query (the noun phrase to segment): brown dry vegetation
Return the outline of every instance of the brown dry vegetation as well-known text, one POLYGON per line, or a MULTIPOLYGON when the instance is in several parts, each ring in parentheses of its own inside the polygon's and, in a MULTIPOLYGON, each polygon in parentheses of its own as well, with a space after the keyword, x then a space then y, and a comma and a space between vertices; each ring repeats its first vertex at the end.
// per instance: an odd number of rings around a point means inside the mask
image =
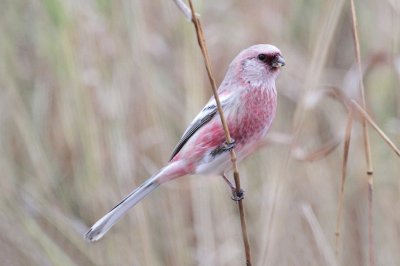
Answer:
MULTIPOLYGON (((2 265, 240 265, 244 262, 237 209, 222 178, 193 176, 174 181, 158 190, 139 204, 98 243, 88 245, 82 236, 89 226, 128 193, 165 163, 180 135, 211 94, 192 24, 188 23, 172 1, 107 1, 48 0, 38 1, 4 0, 0 3, 0 258, 2 265)), ((278 79, 279 109, 266 146, 239 166, 246 195, 245 204, 254 265, 368 265, 367 177, 360 119, 356 114, 351 138, 340 240, 339 255, 335 257, 335 235, 343 149, 343 140, 347 117, 346 111, 338 101, 321 93, 335 86, 348 98, 357 99, 359 94, 348 1, 195 1, 201 17, 217 82, 221 81, 231 59, 242 49, 256 43, 272 43, 281 49, 287 63, 278 79), (331 153, 314 158, 312 153, 327 143, 340 143, 331 153), (294 127, 299 129, 296 144, 291 153, 288 142, 294 127)), ((400 141, 400 2, 396 0, 356 1, 368 110, 377 123, 399 147, 400 141)), ((374 131, 370 130, 374 176, 373 228, 377 265, 400 265, 400 160, 374 131)))

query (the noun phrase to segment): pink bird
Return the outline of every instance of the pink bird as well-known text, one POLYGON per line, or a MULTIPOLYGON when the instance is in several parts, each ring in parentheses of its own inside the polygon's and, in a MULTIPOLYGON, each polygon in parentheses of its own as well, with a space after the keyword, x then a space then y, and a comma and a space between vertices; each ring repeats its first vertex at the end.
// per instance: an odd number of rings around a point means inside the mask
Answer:
MULTIPOLYGON (((215 174, 220 175, 227 181, 233 192, 237 191, 224 174, 232 168, 229 150, 234 147, 237 154, 238 161, 242 160, 256 149, 260 140, 265 136, 275 116, 277 104, 277 95, 275 81, 280 71, 285 62, 279 49, 272 45, 260 44, 249 47, 238 54, 230 65, 225 77, 219 88, 218 93, 230 133, 234 142, 227 144, 214 97, 210 99, 206 105, 190 124, 173 151, 169 163, 158 172, 133 191, 108 213, 94 224, 84 237, 89 241, 97 241, 130 209, 161 184, 182 176, 192 174, 215 174)), ((234 199, 239 201, 243 196, 243 192, 238 195, 234 195, 234 199)))

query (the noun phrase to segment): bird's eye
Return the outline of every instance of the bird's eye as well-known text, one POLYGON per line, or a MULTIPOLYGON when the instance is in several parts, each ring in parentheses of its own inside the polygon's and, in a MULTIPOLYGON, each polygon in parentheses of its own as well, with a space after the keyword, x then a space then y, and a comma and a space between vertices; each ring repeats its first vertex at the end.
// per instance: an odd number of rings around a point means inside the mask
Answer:
POLYGON ((267 56, 264 54, 259 54, 258 57, 258 59, 264 62, 266 60, 267 56))

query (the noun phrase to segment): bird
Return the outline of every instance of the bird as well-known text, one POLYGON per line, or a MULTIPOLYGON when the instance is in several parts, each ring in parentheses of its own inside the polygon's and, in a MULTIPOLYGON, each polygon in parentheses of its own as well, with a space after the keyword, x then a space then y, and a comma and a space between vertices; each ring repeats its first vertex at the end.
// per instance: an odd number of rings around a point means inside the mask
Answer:
POLYGON ((229 151, 234 148, 236 152, 238 162, 242 160, 255 151, 271 126, 275 116, 277 107, 277 93, 275 81, 281 69, 286 64, 279 48, 269 44, 257 44, 242 50, 231 62, 224 78, 217 91, 230 134, 232 138, 231 143, 226 143, 226 139, 218 111, 215 98, 211 97, 205 106, 189 125, 174 149, 168 163, 157 172, 129 194, 118 204, 94 224, 84 236, 87 241, 92 242, 99 240, 131 208, 162 184, 182 176, 193 174, 207 175, 211 174, 220 175, 228 184, 234 193, 234 199, 239 200, 243 197, 243 193, 237 191, 225 174, 232 169, 229 151))

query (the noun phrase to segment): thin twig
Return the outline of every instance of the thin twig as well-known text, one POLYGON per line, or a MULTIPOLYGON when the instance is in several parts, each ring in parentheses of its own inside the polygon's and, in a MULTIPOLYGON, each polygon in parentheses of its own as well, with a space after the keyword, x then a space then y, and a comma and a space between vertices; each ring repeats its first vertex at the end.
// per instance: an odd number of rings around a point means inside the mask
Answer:
MULTIPOLYGON (((372 229, 373 215, 372 210, 373 212, 373 168, 371 156, 370 140, 369 139, 368 129, 366 125, 366 119, 363 119, 362 126, 363 124, 364 146, 366 156, 368 183, 368 232, 369 254, 369 266, 375 266, 374 246, 374 242, 372 229)), ((363 110, 366 108, 365 92, 363 80, 363 75, 361 66, 360 51, 360 47, 358 35, 357 24, 357 18, 354 4, 354 0, 350 0, 350 4, 352 21, 352 29, 355 48, 356 58, 359 75, 359 80, 361 96, 363 110)))
POLYGON ((400 157, 400 150, 396 146, 390 139, 378 126, 368 114, 356 101, 352 100, 353 105, 356 107, 359 112, 363 117, 378 133, 389 146, 393 149, 396 154, 400 157))
MULTIPOLYGON (((192 21, 195 27, 198 43, 202 52, 207 72, 212 88, 217 107, 220 117, 222 125, 224 130, 227 143, 231 143, 231 139, 228 127, 225 118, 218 95, 215 80, 213 77, 212 70, 208 53, 205 42, 205 40, 200 21, 197 16, 193 16, 192 21)), ((244 245, 246 260, 246 266, 252 266, 250 248, 245 217, 244 207, 242 200, 238 200, 238 204, 240 216, 242 235, 244 245)), ((233 169, 234 178, 237 192, 241 191, 240 182, 240 178, 238 169, 237 164, 237 159, 236 154, 234 149, 230 149, 230 153, 233 169)), ((196 14, 191 0, 189 0, 190 9, 192 14, 196 14)))
POLYGON ((339 254, 339 244, 340 230, 340 226, 342 218, 344 201, 344 192, 347 169, 348 157, 350 143, 352 126, 353 118, 353 114, 351 109, 350 108, 348 115, 347 123, 346 125, 344 141, 343 156, 342 171, 340 189, 338 204, 337 220, 336 224, 335 245, 335 250, 337 258, 339 254))

